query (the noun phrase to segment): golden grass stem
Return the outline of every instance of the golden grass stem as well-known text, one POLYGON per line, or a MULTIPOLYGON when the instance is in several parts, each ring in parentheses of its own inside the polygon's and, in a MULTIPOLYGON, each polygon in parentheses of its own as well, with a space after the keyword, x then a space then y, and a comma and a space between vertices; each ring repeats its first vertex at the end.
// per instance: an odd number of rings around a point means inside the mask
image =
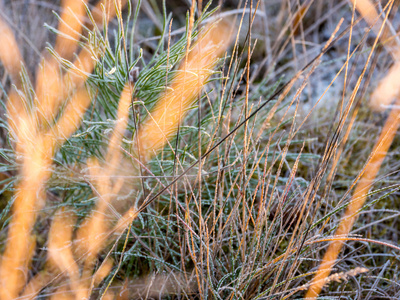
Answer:
POLYGON ((231 41, 231 25, 227 22, 221 22, 217 26, 215 25, 206 29, 195 46, 186 59, 171 87, 157 103, 155 107, 144 122, 139 133, 140 149, 141 155, 147 160, 165 146, 170 137, 174 135, 178 126, 195 99, 212 73, 212 69, 220 56, 225 52, 231 41))
POLYGON ((62 3, 63 10, 61 16, 61 21, 58 28, 61 34, 58 34, 56 39, 55 50, 61 57, 68 60, 72 59, 72 55, 76 52, 78 46, 78 42, 80 38, 82 30, 82 23, 85 16, 85 6, 88 0, 63 0, 62 3))
POLYGON ((12 80, 15 85, 20 88, 22 84, 20 75, 21 67, 23 60, 13 33, 5 21, 0 18, 0 60, 3 64, 7 72, 9 73, 12 80))

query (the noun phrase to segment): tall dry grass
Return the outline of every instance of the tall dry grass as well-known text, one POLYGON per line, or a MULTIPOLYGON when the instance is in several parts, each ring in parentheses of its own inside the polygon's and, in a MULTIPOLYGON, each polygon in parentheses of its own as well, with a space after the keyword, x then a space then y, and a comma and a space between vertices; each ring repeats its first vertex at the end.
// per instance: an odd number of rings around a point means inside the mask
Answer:
POLYGON ((344 244, 343 240, 348 237, 361 209, 365 203, 369 192, 373 185, 382 164, 391 146, 400 124, 400 113, 398 109, 400 102, 399 94, 400 90, 396 83, 400 75, 399 68, 399 58, 398 54, 400 49, 395 43, 396 37, 392 36, 386 23, 387 17, 391 11, 393 1, 390 1, 387 5, 386 15, 383 17, 379 15, 374 5, 368 0, 351 1, 355 7, 375 32, 377 36, 375 44, 380 40, 387 50, 396 60, 386 76, 380 81, 377 88, 372 94, 370 102, 371 107, 376 110, 381 111, 386 108, 391 107, 390 113, 384 125, 367 162, 360 174, 353 192, 353 196, 350 200, 346 211, 335 232, 336 239, 331 242, 324 256, 316 274, 305 296, 308 299, 316 299, 322 290, 344 244))

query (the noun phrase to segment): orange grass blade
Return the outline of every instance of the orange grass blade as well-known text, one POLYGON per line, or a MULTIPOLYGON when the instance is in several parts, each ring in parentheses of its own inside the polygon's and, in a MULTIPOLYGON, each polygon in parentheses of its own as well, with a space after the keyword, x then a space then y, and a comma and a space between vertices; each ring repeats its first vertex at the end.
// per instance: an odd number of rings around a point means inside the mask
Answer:
POLYGON ((62 4, 63 10, 61 17, 58 29, 60 32, 57 37, 55 47, 56 52, 63 58, 70 60, 77 49, 78 41, 80 37, 82 29, 82 25, 83 19, 85 15, 85 6, 88 0, 63 0, 62 4))
POLYGON ((49 234, 48 254, 51 263, 55 266, 63 273, 69 277, 70 286, 73 293, 76 293, 77 299, 82 299, 86 297, 85 290, 80 287, 80 283, 79 268, 73 256, 72 247, 72 241, 73 229, 76 222, 76 217, 72 212, 68 212, 63 209, 57 212, 52 222, 49 234))
POLYGON ((29 282, 23 292, 20 298, 23 299, 36 299, 36 298, 40 292, 54 277, 50 272, 46 271, 42 271, 34 276, 29 282))
POLYGON ((73 61, 73 66, 69 69, 64 77, 64 85, 70 85, 73 87, 81 87, 87 79, 89 75, 93 71, 95 64, 95 59, 94 54, 98 53, 94 49, 92 53, 89 49, 87 44, 80 52, 77 58, 73 61))
MULTIPOLYGON (((111 202, 114 196, 118 194, 124 183, 124 179, 120 178, 114 181, 112 180, 112 176, 116 173, 117 169, 121 164, 122 154, 120 148, 122 138, 128 122, 129 108, 132 97, 132 88, 129 83, 126 83, 120 97, 117 115, 117 122, 112 134, 106 156, 106 164, 100 168, 98 161, 94 160, 88 163, 90 175, 97 179, 94 184, 98 195, 98 202, 93 212, 91 217, 86 220, 77 233, 76 248, 76 252, 80 257, 84 257, 83 277, 91 275, 97 255, 104 247, 110 235, 110 227, 112 219, 107 216, 107 208, 113 209, 111 202)), ((104 267, 99 269, 96 273, 92 285, 96 285, 102 278, 108 274, 111 268, 109 261, 104 267)), ((88 295, 91 291, 91 287, 88 287, 88 295)))
POLYGON ((375 33, 378 33, 381 26, 381 20, 379 19, 379 15, 376 9, 374 4, 369 0, 351 0, 351 3, 355 6, 357 10, 362 16, 367 23, 371 26, 375 33))
MULTIPOLYGON (((58 108, 63 99, 64 94, 63 91, 64 87, 61 83, 61 69, 59 64, 54 58, 50 57, 43 60, 36 73, 37 79, 35 92, 38 100, 38 116, 40 121, 45 121, 50 122, 56 117, 58 108)), ((58 26, 59 33, 56 40, 55 51, 59 54, 61 58, 69 60, 72 59, 72 55, 76 52, 82 29, 82 23, 85 12, 85 5, 88 0, 62 0, 62 9, 61 20, 58 26)))
POLYGON ((225 52, 231 40, 232 26, 226 21, 207 29, 206 33, 201 35, 198 42, 190 53, 187 59, 187 65, 181 66, 179 73, 173 82, 171 87, 162 97, 158 102, 156 106, 144 123, 139 133, 139 147, 141 155, 147 160, 164 146, 168 140, 175 132, 193 101, 199 93, 210 76, 217 59, 225 52))
POLYGON ((65 286, 63 286, 58 289, 50 296, 50 300, 76 300, 73 293, 65 286))
MULTIPOLYGON (((397 82, 400 75, 400 64, 398 60, 399 56, 399 44, 398 44, 395 36, 390 33, 388 26, 385 26, 379 40, 384 41, 386 50, 390 53, 396 62, 390 69, 388 73, 380 82, 377 88, 371 96, 370 105, 371 108, 376 111, 384 111, 392 101, 396 99, 400 91, 397 82)), ((381 27, 383 25, 378 13, 373 3, 369 0, 351 0, 353 4, 366 21, 372 28, 379 37, 381 27)))
POLYGON ((77 130, 82 120, 83 115, 91 103, 91 99, 86 89, 87 88, 82 88, 76 92, 66 106, 61 117, 53 127, 49 130, 48 134, 52 137, 54 137, 54 142, 61 144, 68 138, 77 130))
POLYGON ((58 63, 53 59, 48 60, 43 60, 39 66, 36 73, 37 80, 35 89, 36 95, 37 108, 36 113, 41 126, 45 126, 53 121, 57 114, 57 110, 61 101, 63 93, 62 92, 63 87, 61 84, 61 69, 58 63))
POLYGON ((135 208, 130 208, 118 221, 118 222, 115 226, 112 232, 113 234, 118 235, 122 234, 129 225, 138 215, 137 209, 135 208))
POLYGON ((383 21, 380 15, 376 9, 374 4, 369 0, 351 0, 352 3, 367 23, 372 29, 376 35, 381 35, 380 39, 388 52, 395 58, 396 54, 399 45, 396 40, 391 34, 388 26, 384 26, 382 33, 380 34, 381 27, 382 27, 384 22, 387 22, 387 20, 383 21))
POLYGON ((24 101, 14 88, 9 92, 7 104, 8 124, 10 135, 16 142, 19 139, 21 122, 28 120, 28 113, 26 108, 23 104, 24 101))
MULTIPOLYGON (((376 35, 379 35, 380 30, 381 26, 382 28, 383 22, 380 15, 376 9, 374 4, 369 0, 351 0, 351 3, 355 6, 357 10, 372 29, 376 35)), ((380 39, 384 45, 387 51, 394 57, 396 56, 396 52, 398 45, 395 38, 391 34, 388 26, 384 26, 380 39)))
POLYGON ((107 156, 106 160, 111 164, 112 168, 110 175, 114 174, 115 170, 119 165, 121 157, 121 152, 120 147, 128 122, 129 112, 129 108, 131 104, 132 98, 132 88, 129 83, 126 83, 122 92, 118 106, 117 117, 117 123, 114 129, 109 143, 109 147, 107 152, 107 156))
MULTIPOLYGON (((393 101, 395 99, 399 97, 400 88, 398 83, 400 76, 400 61, 397 60, 394 64, 389 70, 388 74, 379 82, 378 86, 375 90, 371 96, 370 104, 371 108, 377 111, 382 111, 388 108, 393 101)), ((396 57, 400 58, 400 54, 396 57)))
MULTIPOLYGON (((92 53, 89 49, 89 44, 83 47, 78 56, 73 63, 73 67, 69 69, 64 79, 65 84, 71 84, 77 87, 81 86, 86 80, 89 74, 92 72, 96 62, 94 58, 95 58, 98 52, 98 49, 91 49, 92 53)), ((104 0, 97 3, 96 7, 93 9, 92 13, 94 20, 99 27, 103 21, 103 11, 102 7, 104 7, 106 13, 106 17, 105 24, 108 24, 110 20, 116 16, 116 0, 104 0)), ((127 4, 127 0, 120 0, 120 9, 124 8, 127 4)))
MULTIPOLYGON (((336 236, 347 237, 356 219, 358 211, 363 205, 367 197, 367 193, 371 187, 390 146, 391 145, 400 123, 400 115, 399 110, 393 108, 382 130, 378 140, 375 146, 369 161, 365 168, 362 176, 355 188, 353 196, 345 213, 344 217, 341 221, 335 234, 336 236)), ((325 282, 325 278, 329 275, 332 268, 344 243, 343 239, 333 241, 329 246, 315 277, 314 278, 308 291, 307 290, 306 298, 315 299, 321 291, 325 282)), ((400 105, 400 99, 396 102, 400 105)))
POLYGON ((51 173, 51 167, 52 156, 58 141, 63 141, 71 135, 76 129, 90 101, 86 90, 78 92, 67 106, 62 117, 56 125, 54 130, 50 130, 49 134, 44 134, 37 130, 36 125, 35 118, 30 115, 27 115, 19 121, 19 125, 16 129, 17 141, 17 151, 22 157, 21 180, 16 188, 17 192, 15 201, 13 205, 13 217, 9 228, 6 249, 3 255, 0 268, 0 299, 13 299, 17 297, 19 292, 23 287, 26 281, 28 265, 32 254, 31 239, 31 231, 36 219, 36 212, 41 208, 45 201, 44 187, 51 173))
POLYGON ((122 157, 120 147, 124 131, 127 125, 132 92, 128 82, 122 92, 119 103, 117 117, 117 122, 110 140, 109 147, 107 152, 106 161, 107 165, 100 167, 98 161, 94 160, 89 163, 89 170, 92 178, 98 178, 95 183, 99 197, 97 206, 92 215, 82 226, 78 231, 78 239, 77 250, 80 255, 86 256, 86 265, 91 266, 93 261, 97 254, 102 249, 109 234, 109 225, 110 220, 106 217, 106 211, 110 204, 111 199, 110 195, 114 195, 118 193, 123 184, 123 179, 112 182, 111 177, 120 166, 122 157))
MULTIPOLYGON (((110 190, 109 182, 104 182, 107 180, 101 180, 102 185, 98 185, 96 181, 95 185, 98 190, 96 190, 99 195, 98 204, 97 202, 96 208, 93 212, 91 217, 85 220, 77 232, 75 251, 78 257, 85 257, 85 265, 89 265, 89 268, 93 267, 92 263, 97 254, 102 248, 107 238, 107 224, 109 220, 105 221, 104 212, 108 206, 110 196, 107 194, 110 190)), ((93 160, 87 163, 90 172, 90 176, 96 178, 100 173, 100 166, 97 160, 93 160)))
POLYGON ((99 268, 95 273, 93 277, 93 282, 96 286, 100 284, 105 278, 105 277, 109 275, 112 269, 114 261, 113 263, 113 261, 110 257, 103 262, 99 268))
POLYGON ((20 76, 21 64, 23 64, 23 60, 13 33, 6 23, 0 18, 0 60, 3 64, 6 70, 10 75, 13 82, 17 87, 17 88, 21 88, 22 84, 20 76))
POLYGON ((45 197, 44 190, 44 184, 50 175, 49 167, 51 158, 48 155, 49 146, 43 138, 33 136, 32 138, 38 144, 28 143, 24 152, 23 165, 21 172, 22 178, 16 188, 17 193, 13 207, 13 217, 8 232, 8 238, 5 250, 1 260, 0 273, 0 299, 13 299, 17 297, 19 292, 23 287, 26 281, 29 263, 33 254, 33 249, 34 239, 30 234, 36 219, 36 212, 43 206, 45 197))

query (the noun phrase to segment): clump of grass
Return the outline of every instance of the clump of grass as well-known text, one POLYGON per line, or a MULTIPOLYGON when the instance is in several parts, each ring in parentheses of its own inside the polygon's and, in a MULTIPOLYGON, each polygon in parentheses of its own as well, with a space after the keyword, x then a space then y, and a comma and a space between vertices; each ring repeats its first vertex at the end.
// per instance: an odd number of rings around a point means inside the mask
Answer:
MULTIPOLYGON (((392 113, 368 164, 349 170, 343 163, 358 155, 358 149, 368 151, 369 141, 358 147, 348 146, 362 141, 356 134, 361 112, 369 116, 362 102, 373 74, 363 81, 369 67, 377 65, 379 50, 375 55, 378 39, 368 49, 366 36, 356 41, 360 19, 355 19, 355 10, 346 10, 342 4, 333 8, 346 16, 340 22, 334 14, 321 15, 323 7, 311 2, 305 4, 251 2, 221 14, 218 7, 211 9, 212 3, 192 2, 182 28, 176 29, 165 1, 158 7, 156 2, 128 1, 71 2, 65 1, 58 28, 48 27, 56 36, 55 47, 49 47, 35 75, 36 82, 31 83, 13 34, 5 22, 1 23, 0 60, 16 86, 8 89, 7 124, 10 149, 2 149, 5 170, 18 170, 5 179, 4 189, 14 193, 0 217, 7 232, 0 270, 2 299, 43 297, 58 298, 142 298, 289 299, 302 296, 309 287, 315 298, 326 285, 325 296, 354 295, 353 286, 360 287, 359 296, 372 297, 371 289, 396 272, 395 259, 385 248, 399 249, 391 243, 353 235, 350 228, 355 225, 359 231, 388 221, 372 219, 367 210, 397 194, 398 184, 367 192, 375 177, 391 142, 386 135, 394 136, 397 117, 392 113), (311 112, 303 105, 306 97, 312 98, 321 91, 306 90, 313 86, 321 64, 323 70, 333 69, 324 94, 338 81, 343 80, 343 97, 333 106, 324 105, 326 113, 322 123, 318 100, 308 99, 311 112), (314 38, 325 25, 329 33, 322 47, 313 48, 307 39, 314 38), (155 37, 140 38, 142 22, 153 21, 155 37), (334 251, 327 250, 329 269, 320 262, 321 247, 329 242, 334 251), (362 189, 362 197, 352 202, 348 196, 358 180, 356 191, 362 189), (346 54, 327 61, 326 55, 336 55, 344 40, 346 54), (345 241, 347 245, 341 261, 336 260, 345 241), (347 207, 347 218, 340 220, 341 211, 347 207), (272 26, 267 18, 280 22, 281 26, 272 26), (233 18, 227 23, 218 19, 228 15, 233 18), (365 213, 367 218, 356 219, 356 214, 365 213), (380 257, 388 257, 388 262, 381 264, 380 257), (337 269, 330 274, 334 262, 337 269)), ((386 294, 398 295, 395 283, 381 287, 386 294)), ((383 219, 388 210, 378 210, 383 219)))

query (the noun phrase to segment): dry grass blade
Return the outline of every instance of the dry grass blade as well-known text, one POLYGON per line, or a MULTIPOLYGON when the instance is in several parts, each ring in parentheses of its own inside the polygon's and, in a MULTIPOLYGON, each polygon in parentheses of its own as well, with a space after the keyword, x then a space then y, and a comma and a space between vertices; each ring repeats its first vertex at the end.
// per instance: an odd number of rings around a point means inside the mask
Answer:
POLYGON ((166 143, 175 133, 178 126, 185 115, 185 113, 193 103, 196 97, 201 91, 204 85, 213 72, 212 70, 219 57, 225 52, 231 41, 231 33, 232 31, 230 23, 221 21, 220 23, 211 25, 211 28, 207 28, 187 57, 187 63, 183 64, 180 69, 178 75, 174 80, 171 87, 159 101, 143 125, 139 134, 140 148, 140 152, 147 160, 164 147, 166 143))
POLYGON ((21 66, 23 64, 23 60, 13 33, 6 23, 0 17, 0 60, 3 64, 6 70, 10 75, 14 84, 19 88, 21 87, 21 80, 20 76, 21 66))
MULTIPOLYGON (((369 271, 367 268, 360 267, 356 267, 356 268, 346 272, 342 272, 333 274, 325 278, 324 279, 324 284, 327 284, 333 281, 341 283, 339 282, 343 281, 347 281, 349 277, 354 277, 360 274, 365 273, 369 271)), ((309 289, 310 284, 308 283, 295 289, 283 298, 282 299, 282 300, 291 299, 289 298, 299 291, 309 289)))
POLYGON ((60 33, 57 37, 55 51, 63 58, 69 60, 71 59, 73 54, 76 52, 82 29, 82 23, 85 16, 85 6, 88 0, 81 0, 77 1, 73 0, 64 0, 62 5, 64 8, 63 12, 61 16, 61 21, 59 25, 59 29, 60 33))
POLYGON ((71 290, 77 291, 77 296, 81 299, 87 296, 84 289, 81 288, 79 280, 79 269, 73 255, 72 246, 73 229, 76 221, 74 214, 61 209, 56 215, 51 226, 49 236, 49 258, 52 264, 57 267, 63 273, 68 274, 71 290))

